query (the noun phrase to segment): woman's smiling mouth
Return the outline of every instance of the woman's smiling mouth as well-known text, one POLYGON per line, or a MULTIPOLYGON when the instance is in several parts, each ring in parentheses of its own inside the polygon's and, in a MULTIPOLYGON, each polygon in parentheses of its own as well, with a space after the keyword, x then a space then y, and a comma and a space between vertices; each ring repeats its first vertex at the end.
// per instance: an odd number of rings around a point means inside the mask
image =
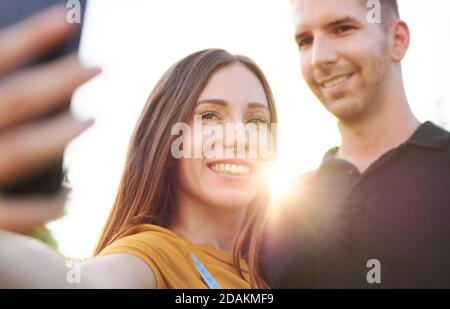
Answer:
POLYGON ((238 164, 220 163, 215 163, 210 166, 210 167, 214 172, 222 174, 239 175, 248 175, 250 172, 250 167, 242 164, 238 164))
POLYGON ((217 161, 207 163, 207 167, 215 173, 218 174, 234 176, 247 176, 252 173, 254 169, 253 164, 246 160, 223 160, 217 161))

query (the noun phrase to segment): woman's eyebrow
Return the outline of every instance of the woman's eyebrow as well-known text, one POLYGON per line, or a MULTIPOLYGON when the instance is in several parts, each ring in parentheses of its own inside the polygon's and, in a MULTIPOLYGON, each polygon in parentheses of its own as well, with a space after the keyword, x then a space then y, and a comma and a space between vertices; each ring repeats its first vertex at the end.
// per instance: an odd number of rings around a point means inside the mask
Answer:
POLYGON ((228 106, 228 102, 224 100, 220 99, 206 99, 198 101, 196 105, 204 104, 208 103, 211 104, 215 104, 223 106, 228 106))
POLYGON ((249 104, 248 102, 248 107, 251 108, 261 108, 269 110, 267 109, 269 109, 268 106, 261 103, 255 102, 250 102, 249 104))
MULTIPOLYGON (((226 100, 220 99, 205 99, 198 101, 196 105, 205 104, 215 104, 223 106, 228 106, 229 104, 226 100)), ((248 104, 248 108, 260 108, 267 109, 269 108, 265 105, 261 103, 255 102, 249 102, 248 104)))

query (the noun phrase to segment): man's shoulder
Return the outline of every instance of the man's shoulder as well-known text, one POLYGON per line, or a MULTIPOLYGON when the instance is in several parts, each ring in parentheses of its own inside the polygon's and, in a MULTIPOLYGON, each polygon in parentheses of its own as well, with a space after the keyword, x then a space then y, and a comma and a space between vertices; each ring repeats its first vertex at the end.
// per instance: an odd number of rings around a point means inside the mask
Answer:
POLYGON ((444 142, 444 144, 446 140, 447 142, 446 144, 447 148, 450 147, 450 133, 446 128, 436 125, 434 125, 434 133, 432 137, 432 138, 445 141, 444 142))
POLYGON ((411 144, 430 149, 441 150, 450 150, 450 133, 444 128, 434 124, 432 121, 428 121, 423 123, 415 133, 408 141, 411 144))
POLYGON ((281 203, 281 208, 285 214, 293 211, 296 213, 301 209, 305 210, 310 207, 305 207, 310 204, 310 191, 317 187, 315 181, 317 174, 318 170, 316 168, 315 170, 311 170, 300 175, 295 178, 292 185, 292 189, 290 194, 288 198, 281 203), (306 205, 302 207, 298 205, 306 205))
POLYGON ((316 177, 318 173, 318 169, 313 169, 315 170, 311 170, 300 175, 295 179, 295 186, 298 188, 312 184, 316 178, 316 177))

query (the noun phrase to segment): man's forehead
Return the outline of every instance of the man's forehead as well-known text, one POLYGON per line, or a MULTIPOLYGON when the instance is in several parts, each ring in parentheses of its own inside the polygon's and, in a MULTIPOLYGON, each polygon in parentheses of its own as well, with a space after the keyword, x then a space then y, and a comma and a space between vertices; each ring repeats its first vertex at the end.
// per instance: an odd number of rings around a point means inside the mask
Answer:
POLYGON ((307 29, 313 27, 323 27, 338 20, 342 20, 348 18, 363 22, 365 19, 368 11, 364 4, 366 1, 358 0, 296 0, 294 6, 293 19, 297 30, 307 29))

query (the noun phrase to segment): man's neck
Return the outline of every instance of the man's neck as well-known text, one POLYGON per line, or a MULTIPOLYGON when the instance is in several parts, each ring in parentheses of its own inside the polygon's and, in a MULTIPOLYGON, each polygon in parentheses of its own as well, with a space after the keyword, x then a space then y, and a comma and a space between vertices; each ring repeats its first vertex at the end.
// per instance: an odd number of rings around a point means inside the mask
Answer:
POLYGON ((339 128, 342 140, 342 144, 336 156, 352 163, 358 168, 361 173, 365 171, 370 165, 386 152, 397 147, 409 139, 421 124, 410 109, 405 96, 403 96, 394 104, 384 104, 382 109, 377 113, 358 122, 347 123, 343 121, 339 121, 339 128))

